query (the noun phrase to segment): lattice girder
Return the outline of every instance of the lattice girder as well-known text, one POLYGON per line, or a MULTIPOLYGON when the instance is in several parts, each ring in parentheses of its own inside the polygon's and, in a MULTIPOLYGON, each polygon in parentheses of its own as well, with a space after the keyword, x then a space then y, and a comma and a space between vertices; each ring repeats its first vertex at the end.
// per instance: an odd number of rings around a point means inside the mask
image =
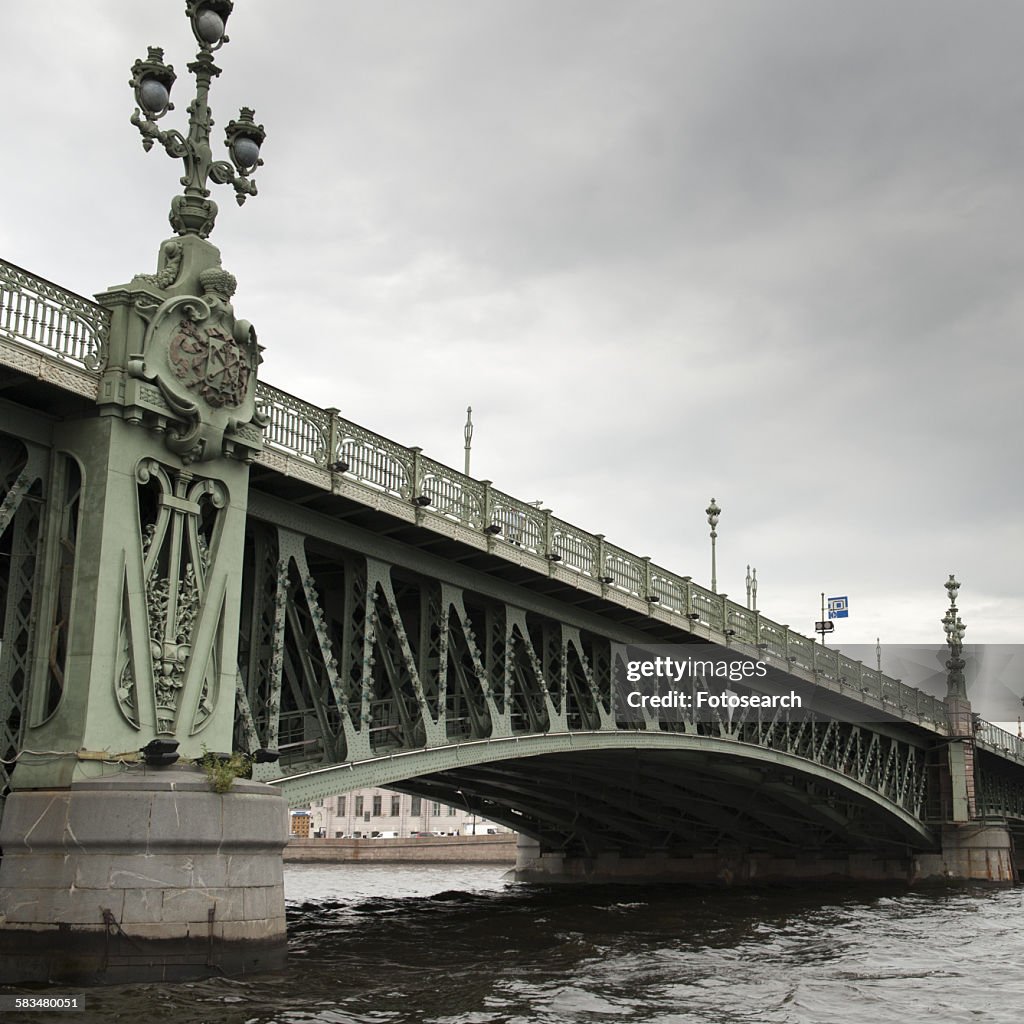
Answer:
MULTIPOLYGON (((502 740, 546 734, 655 733, 719 739, 786 753, 870 788, 904 810, 919 816, 927 790, 923 750, 866 726, 813 718, 792 722, 747 711, 703 721, 664 722, 648 716, 640 725, 615 721, 610 709, 611 647, 607 639, 574 626, 403 569, 399 577, 386 561, 349 552, 317 556, 332 571, 314 586, 301 535, 282 531, 278 545, 288 552, 292 580, 284 601, 290 631, 306 648, 290 655, 293 667, 285 686, 296 688, 288 712, 307 721, 301 737, 308 749, 286 760, 279 772, 332 764, 332 748, 347 750, 346 764, 362 763, 380 755, 446 749, 453 743, 502 740), (360 708, 358 717, 340 715, 333 709, 360 708), (340 650, 340 668, 332 661, 340 650)), ((807 791, 818 829, 840 822, 848 830, 855 827, 857 801, 843 811, 831 789, 822 801, 807 791)))
POLYGON ((43 576, 38 570, 43 557, 44 513, 43 491, 48 457, 40 447, 3 437, 2 460, 4 495, 0 505, 0 575, 4 579, 0 591, 0 627, 3 631, 0 649, 0 800, 10 788, 15 760, 22 749, 31 714, 34 666, 37 661, 37 624, 40 606, 44 599, 43 576))

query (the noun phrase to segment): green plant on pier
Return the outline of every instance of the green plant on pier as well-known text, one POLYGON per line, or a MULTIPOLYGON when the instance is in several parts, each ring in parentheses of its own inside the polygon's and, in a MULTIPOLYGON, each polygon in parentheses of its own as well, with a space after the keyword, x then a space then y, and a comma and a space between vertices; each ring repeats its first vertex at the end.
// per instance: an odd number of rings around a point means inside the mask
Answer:
POLYGON ((246 755, 237 752, 228 756, 208 751, 204 748, 204 756, 196 763, 204 772, 213 792, 220 794, 226 793, 236 778, 243 777, 247 778, 251 777, 251 761, 246 755))

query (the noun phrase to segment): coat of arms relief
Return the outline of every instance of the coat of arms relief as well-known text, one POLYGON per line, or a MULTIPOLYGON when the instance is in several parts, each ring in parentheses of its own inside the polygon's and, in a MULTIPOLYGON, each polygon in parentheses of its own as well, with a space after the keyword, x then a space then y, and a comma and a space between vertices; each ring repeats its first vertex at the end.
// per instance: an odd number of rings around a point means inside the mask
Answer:
POLYGON ((187 463, 219 458, 225 451, 224 434, 235 432, 249 423, 260 429, 267 423, 255 406, 256 371, 260 361, 260 350, 254 329, 248 321, 235 318, 231 300, 236 288, 235 276, 217 265, 200 271, 196 280, 202 295, 176 295, 155 306, 137 303, 136 310, 149 321, 143 354, 129 359, 128 374, 156 383, 175 416, 186 425, 167 429, 166 445, 187 463))

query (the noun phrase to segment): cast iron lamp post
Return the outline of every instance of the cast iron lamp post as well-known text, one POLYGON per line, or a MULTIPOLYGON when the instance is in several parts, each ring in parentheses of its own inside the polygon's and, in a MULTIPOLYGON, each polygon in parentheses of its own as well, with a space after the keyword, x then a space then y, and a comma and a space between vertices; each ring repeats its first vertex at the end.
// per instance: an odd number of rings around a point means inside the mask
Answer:
POLYGON ((950 600, 950 606, 942 620, 948 646, 950 650, 950 657, 945 663, 948 670, 947 683, 947 699, 952 698, 967 699, 965 679, 963 671, 965 663, 962 657, 963 640, 966 629, 958 614, 956 598, 960 585, 952 574, 945 584, 950 600))
POLYGON ((172 199, 169 220, 177 235, 193 234, 205 239, 213 229, 218 207, 210 197, 207 180, 234 186, 238 205, 257 193, 255 181, 249 177, 262 162, 260 148, 265 138, 264 126, 254 123, 254 109, 241 107, 238 120, 232 120, 226 127, 226 143, 231 160, 214 160, 210 145, 210 130, 214 124, 207 101, 211 82, 221 71, 214 62, 211 54, 229 40, 225 32, 226 22, 233 8, 233 0, 188 0, 185 11, 200 49, 194 61, 187 66, 196 78, 196 95, 189 105, 189 129, 187 137, 173 129, 162 131, 154 123, 175 107, 170 101, 170 93, 176 77, 173 67, 163 63, 163 49, 149 46, 147 59, 135 61, 130 82, 138 105, 130 120, 140 131, 144 148, 147 152, 158 141, 170 156, 183 160, 185 172, 180 180, 185 191, 172 199))
POLYGON ((707 521, 711 528, 710 534, 712 563, 711 574, 711 589, 713 593, 717 593, 716 565, 716 543, 717 533, 716 529, 722 509, 716 503, 713 497, 706 511, 707 517, 707 521))

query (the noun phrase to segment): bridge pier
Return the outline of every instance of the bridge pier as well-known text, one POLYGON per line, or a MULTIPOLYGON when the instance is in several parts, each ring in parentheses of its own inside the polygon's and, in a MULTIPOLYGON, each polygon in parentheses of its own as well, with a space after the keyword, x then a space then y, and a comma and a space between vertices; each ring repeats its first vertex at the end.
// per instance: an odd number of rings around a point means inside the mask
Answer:
POLYGON ((966 824, 944 825, 941 831, 942 852, 917 854, 917 881, 936 882, 982 881, 1010 884, 1018 880, 1012 835, 1004 824, 976 821, 966 824))
POLYGON ((211 243, 189 234, 162 244, 156 275, 139 275, 99 297, 111 316, 95 401, 37 425, 37 443, 53 447, 51 479, 40 491, 36 571, 23 573, 6 607, 20 611, 19 628, 3 635, 4 655, 14 648, 19 660, 5 671, 0 701, 19 699, 19 750, 0 824, 0 983, 141 981, 260 970, 283 963, 285 944, 282 853, 288 830, 284 798, 266 785, 235 779, 221 795, 192 763, 208 751, 259 750, 253 738, 236 739, 234 723, 238 680, 239 625, 250 461, 261 446, 264 419, 256 406, 256 370, 261 357, 251 324, 236 318, 230 301, 237 284, 211 243), (145 765, 145 752, 154 739, 177 750, 178 767, 145 765))
POLYGON ((218 973, 236 974, 276 969, 284 965, 285 939, 282 851, 287 841, 287 809, 283 796, 264 784, 236 780, 225 794, 214 793, 202 772, 191 768, 131 769, 118 775, 72 784, 69 788, 17 791, 8 797, 0 827, 0 983, 53 982, 78 983, 178 980, 218 973))
POLYGON ((860 883, 896 882, 911 885, 980 881, 1011 885, 1019 879, 1010 833, 1003 825, 978 823, 944 826, 941 832, 942 849, 938 852, 905 851, 901 853, 861 852, 838 853, 810 851, 788 858, 764 852, 727 848, 677 857, 658 850, 643 856, 623 856, 617 851, 604 851, 592 857, 569 856, 560 851, 544 850, 535 839, 520 835, 515 870, 516 881, 536 883, 644 883, 665 882, 734 885, 822 881, 846 881, 860 883))

